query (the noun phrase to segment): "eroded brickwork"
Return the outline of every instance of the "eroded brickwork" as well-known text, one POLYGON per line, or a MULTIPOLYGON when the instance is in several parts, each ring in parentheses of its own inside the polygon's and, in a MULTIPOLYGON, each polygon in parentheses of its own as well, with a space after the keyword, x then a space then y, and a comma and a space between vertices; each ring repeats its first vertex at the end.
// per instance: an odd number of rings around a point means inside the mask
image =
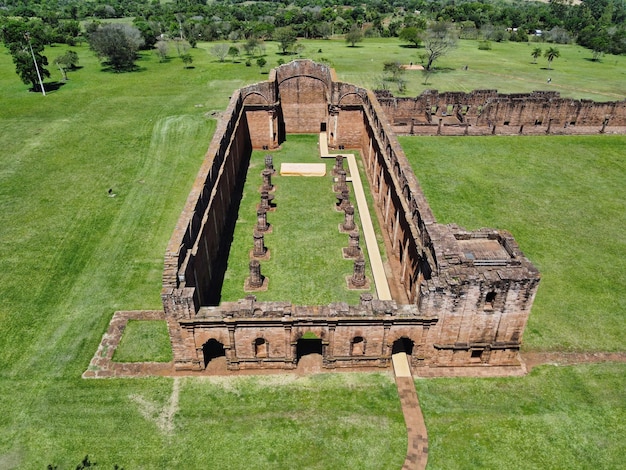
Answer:
MULTIPOLYGON (((294 368, 301 356, 314 351, 322 355, 325 367, 389 367, 392 351, 405 350, 417 375, 453 375, 470 366, 519 374, 519 350, 540 277, 508 231, 489 229, 469 232, 456 225, 438 225, 395 134, 402 120, 410 120, 412 128, 434 126, 443 134, 443 119, 458 119, 478 129, 487 117, 494 119, 496 130, 506 117, 509 126, 521 125, 545 107, 545 96, 530 98, 521 112, 516 101, 491 91, 468 94, 447 94, 442 98, 434 92, 415 100, 400 100, 336 81, 331 68, 309 61, 295 61, 271 71, 269 80, 236 91, 211 143, 209 150, 169 245, 165 261, 163 299, 177 369, 202 370, 214 357, 225 356, 229 369, 294 368), (394 301, 380 301, 365 293, 358 305, 299 306, 280 302, 257 302, 253 295, 234 303, 218 303, 227 250, 223 245, 232 229, 251 148, 276 148, 288 133, 315 133, 325 131, 330 149, 350 149, 360 156, 374 198, 375 210, 394 270, 392 278, 394 301)), ((581 106, 575 122, 596 122, 602 111, 581 106)), ((603 109, 619 116, 619 105, 604 104, 603 109)), ((564 103, 549 106, 563 114, 564 103)))
POLYGON ((561 98, 558 92, 538 91, 526 94, 501 94, 494 90, 477 90, 469 93, 457 92, 440 93, 436 90, 429 90, 414 98, 397 98, 387 91, 377 91, 377 98, 397 135, 494 135, 581 134, 614 133, 623 134, 626 130, 626 100, 610 102, 599 102, 561 98))

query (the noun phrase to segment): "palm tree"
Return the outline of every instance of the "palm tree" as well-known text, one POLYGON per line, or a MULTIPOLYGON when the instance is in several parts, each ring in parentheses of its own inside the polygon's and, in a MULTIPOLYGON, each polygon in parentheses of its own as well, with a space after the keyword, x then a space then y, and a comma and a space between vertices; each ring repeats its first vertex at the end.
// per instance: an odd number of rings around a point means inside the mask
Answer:
POLYGON ((533 58, 533 63, 536 64, 537 62, 538 56, 539 58, 542 54, 542 49, 539 47, 535 47, 532 52, 531 55, 533 58))
POLYGON ((548 68, 549 70, 551 64, 554 59, 559 57, 560 53, 558 49, 554 47, 549 47, 544 54, 544 57, 546 57, 548 61, 548 68))

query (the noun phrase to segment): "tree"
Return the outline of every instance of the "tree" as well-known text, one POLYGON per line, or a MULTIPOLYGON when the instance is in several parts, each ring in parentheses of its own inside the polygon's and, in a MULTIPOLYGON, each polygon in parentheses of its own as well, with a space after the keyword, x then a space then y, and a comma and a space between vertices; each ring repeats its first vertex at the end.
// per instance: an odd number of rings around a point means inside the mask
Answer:
POLYGON ((138 29, 127 24, 105 24, 97 27, 89 36, 88 40, 90 47, 103 62, 113 68, 116 72, 127 71, 135 68, 135 61, 137 58, 137 52, 144 43, 143 37, 138 29))
POLYGON ((418 47, 421 42, 421 36, 420 38, 421 31, 416 27, 413 26, 402 29, 399 34, 399 39, 405 42, 407 42, 413 45, 413 47, 418 47))
POLYGON ((168 53, 168 45, 167 41, 161 40, 157 41, 157 42, 155 46, 156 50, 161 62, 162 62, 166 61, 168 53))
POLYGON ((543 51, 542 50, 540 47, 535 47, 531 53, 531 55, 533 58, 533 63, 537 64, 537 58, 541 56, 543 51))
POLYGON ((401 63, 397 61, 391 61, 389 62, 385 62, 383 67, 383 71, 391 74, 391 81, 398 81, 403 73, 404 75, 405 70, 401 63))
POLYGON ((230 57, 231 55, 233 62, 235 58, 239 56, 240 52, 240 51, 239 47, 235 45, 231 45, 228 50, 228 54, 230 57))
POLYGON ((180 57, 184 64, 185 68, 191 68, 191 64, 193 63, 193 58, 191 54, 189 53, 183 53, 185 54, 181 54, 180 57))
POLYGON ((40 23, 31 21, 27 22, 20 20, 9 20, 3 26, 1 32, 2 36, 2 40, 12 56, 16 68, 16 72, 25 85, 31 83, 34 91, 42 91, 40 78, 46 78, 50 77, 50 72, 44 67, 48 65, 48 58, 43 55, 45 40, 45 33, 40 23))
POLYGON ((56 58, 53 62, 58 67, 62 74, 64 80, 67 80, 67 69, 74 69, 77 67, 79 60, 78 54, 74 51, 69 50, 63 55, 56 58))
POLYGON ((560 53, 558 49, 554 47, 549 47, 545 52, 543 56, 547 58, 548 62, 548 68, 550 71, 551 67, 551 64, 554 59, 560 57, 560 53))
POLYGON ((225 58, 228 53, 229 49, 228 45, 224 43, 218 43, 211 48, 211 53, 217 57, 220 62, 224 62, 225 58))
POLYGON ((457 36, 456 31, 453 25, 446 22, 439 21, 431 24, 425 33, 424 40, 424 45, 426 52, 425 57, 426 61, 425 70, 430 71, 434 62, 445 55, 457 46, 457 36))
POLYGON ((278 42, 283 55, 287 55, 287 50, 295 44, 297 40, 297 36, 295 31, 290 27, 281 27, 275 29, 273 35, 273 39, 278 42))
POLYGON ((262 70, 265 66, 267 62, 265 58, 263 57, 259 57, 256 61, 256 62, 258 66, 261 70, 262 72, 262 70))
POLYGON ((357 42, 363 41, 363 33, 361 29, 355 24, 354 24, 345 36, 346 42, 350 44, 350 47, 354 47, 357 42))

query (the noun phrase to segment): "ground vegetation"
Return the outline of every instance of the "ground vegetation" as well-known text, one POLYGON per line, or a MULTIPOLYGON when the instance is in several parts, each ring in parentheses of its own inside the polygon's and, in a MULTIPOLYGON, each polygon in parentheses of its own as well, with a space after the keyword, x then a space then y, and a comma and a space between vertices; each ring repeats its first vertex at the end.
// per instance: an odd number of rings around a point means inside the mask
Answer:
MULTIPOLYGON (((115 310, 159 309, 163 254, 216 125, 215 118, 226 106, 233 89, 259 81, 258 69, 229 61, 220 62, 207 52, 217 43, 202 41, 190 50, 196 69, 182 69, 178 61, 160 63, 154 53, 137 52, 144 74, 103 74, 98 60, 85 44, 74 47, 82 66, 63 87, 45 98, 27 92, 16 77, 8 48, 0 52, 0 168, 0 428, 0 466, 8 468, 73 468, 86 455, 103 468, 203 468, 210 466, 273 468, 400 468, 406 449, 406 435, 393 380, 388 374, 331 375, 219 378, 150 378, 115 380, 81 379, 115 310)), ((524 339, 526 350, 623 351, 624 282, 623 195, 623 136, 401 139, 438 219, 476 228, 487 226, 508 228, 544 275, 524 339)), ((579 366, 540 366, 527 377, 500 379, 444 379, 416 381, 429 431, 431 468, 620 468, 624 455, 626 368, 618 363, 579 366)), ((495 43, 491 51, 479 51, 474 40, 463 40, 440 64, 451 70, 431 76, 436 89, 468 91, 481 86, 514 93, 546 88, 546 71, 529 66, 531 45, 507 42, 495 43)), ((590 61, 591 51, 568 44, 559 46, 561 54, 549 88, 573 97, 606 100, 623 99, 624 56, 606 54, 600 62, 590 61)), ((332 62, 340 80, 370 87, 380 75, 384 61, 395 59, 405 64, 417 57, 415 49, 401 47, 397 39, 369 38, 356 53, 342 41, 301 39, 306 57, 332 62)), ((423 90, 419 78, 406 71, 407 92, 414 96, 423 90)), ((45 56, 63 55, 69 48, 59 44, 42 50, 45 56)), ((271 67, 284 56, 267 54, 271 67)), ((116 12, 132 2, 113 5, 116 12)), ((62 75, 51 68, 52 80, 62 75)))

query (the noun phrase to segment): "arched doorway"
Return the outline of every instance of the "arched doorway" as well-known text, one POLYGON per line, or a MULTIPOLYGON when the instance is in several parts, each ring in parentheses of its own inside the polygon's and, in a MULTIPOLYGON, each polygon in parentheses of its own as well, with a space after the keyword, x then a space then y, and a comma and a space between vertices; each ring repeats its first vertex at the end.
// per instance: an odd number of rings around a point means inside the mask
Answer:
POLYGON ((414 343, 410 338, 406 337, 402 337, 394 341, 392 348, 392 354, 400 353, 401 352, 406 352, 407 356, 411 356, 413 351, 414 343))
POLYGON ((302 357, 316 354, 322 357, 322 340, 312 333, 308 332, 303 335, 297 342, 296 347, 296 356, 298 362, 302 357))
POLYGON ((210 361, 216 358, 221 357, 225 357, 226 353, 225 352, 224 345, 212 337, 210 340, 206 342, 203 346, 203 350, 204 364, 206 368, 210 361))

